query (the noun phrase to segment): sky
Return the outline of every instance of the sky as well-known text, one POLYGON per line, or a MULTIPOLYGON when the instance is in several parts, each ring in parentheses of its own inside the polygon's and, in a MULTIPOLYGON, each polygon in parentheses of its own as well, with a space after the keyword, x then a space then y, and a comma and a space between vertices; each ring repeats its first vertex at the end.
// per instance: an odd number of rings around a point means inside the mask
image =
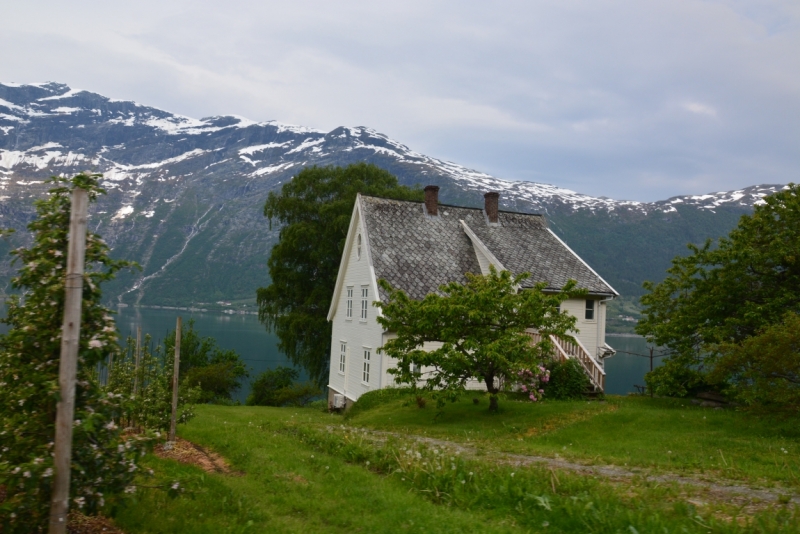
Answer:
POLYGON ((800 4, 797 0, 717 1, 681 0, 393 1, 275 1, 139 0, 135 2, 29 0, 6 3, 0 23, 0 81, 18 83, 56 81, 118 99, 130 100, 194 118, 232 114, 259 121, 273 120, 330 131, 338 126, 368 126, 428 156, 448 160, 505 179, 548 183, 596 196, 645 201, 734 189, 752 185, 797 182, 800 165, 800 4))

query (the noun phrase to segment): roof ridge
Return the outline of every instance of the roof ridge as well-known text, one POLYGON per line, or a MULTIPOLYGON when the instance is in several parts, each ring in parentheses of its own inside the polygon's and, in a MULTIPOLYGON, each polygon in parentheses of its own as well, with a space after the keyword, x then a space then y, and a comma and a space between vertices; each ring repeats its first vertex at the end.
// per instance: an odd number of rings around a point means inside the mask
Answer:
MULTIPOLYGON (((397 202, 402 202, 418 204, 424 204, 424 201, 417 201, 400 199, 396 199, 388 197, 383 197, 375 195, 371 195, 361 194, 362 198, 372 198, 397 202)), ((545 217, 545 215, 540 213, 530 213, 498 209, 498 212, 510 214, 531 216, 540 217, 545 217)), ((461 206, 449 204, 439 203, 437 206, 471 210, 483 211, 483 208, 479 207, 461 206)))

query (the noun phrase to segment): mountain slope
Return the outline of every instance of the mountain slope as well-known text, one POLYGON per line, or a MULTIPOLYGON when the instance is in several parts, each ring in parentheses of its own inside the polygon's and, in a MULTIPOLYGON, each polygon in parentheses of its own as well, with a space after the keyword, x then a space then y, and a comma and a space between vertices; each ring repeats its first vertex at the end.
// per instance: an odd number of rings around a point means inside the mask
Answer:
MULTIPOLYGON (((91 224, 112 245, 114 256, 137 260, 143 266, 141 272, 125 274, 107 288, 107 294, 128 304, 188 305, 227 300, 253 300, 255 288, 268 282, 265 263, 277 233, 261 215, 266 193, 278 187, 306 165, 345 165, 359 161, 372 162, 394 173, 403 184, 440 184, 442 202, 473 206, 482 204, 482 194, 489 190, 500 191, 503 209, 546 213, 555 231, 622 293, 637 294, 642 280, 660 278, 671 257, 685 250, 685 244, 724 234, 761 198, 782 186, 756 186, 738 191, 675 198, 649 203, 596 198, 546 184, 507 181, 420 154, 367 127, 341 127, 328 132, 270 122, 258 123, 232 116, 191 119, 127 101, 119 101, 56 83, 22 85, 0 83, 0 226, 21 228, 33 217, 32 201, 47 189, 41 181, 54 174, 70 175, 86 169, 104 173, 103 185, 109 192, 92 213, 91 224)), ((0 286, 6 285, 13 270, 4 252, 27 238, 23 232, 0 246, 0 286)))

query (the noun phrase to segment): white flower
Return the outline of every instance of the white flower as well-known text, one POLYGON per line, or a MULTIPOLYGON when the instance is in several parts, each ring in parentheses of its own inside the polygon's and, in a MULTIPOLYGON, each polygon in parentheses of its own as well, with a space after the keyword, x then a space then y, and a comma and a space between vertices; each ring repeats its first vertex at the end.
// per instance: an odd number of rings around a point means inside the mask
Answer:
POLYGON ((127 486, 124 491, 124 492, 128 494, 132 494, 136 492, 136 487, 134 486, 127 486))
POLYGON ((177 490, 179 487, 179 482, 176 482, 172 484, 171 489, 173 490, 177 490))
POLYGON ((74 499, 75 503, 77 504, 79 508, 83 508, 83 507, 85 504, 85 498, 83 497, 78 497, 74 499))
POLYGON ((53 470, 52 468, 48 468, 43 472, 42 477, 46 478, 52 476, 53 472, 53 470))
POLYGON ((118 427, 114 422, 113 420, 111 421, 105 425, 105 428, 108 430, 116 430, 118 427))
POLYGON ((95 339, 91 339, 89 343, 89 348, 93 349, 100 348, 104 345, 103 344, 100 340, 95 339))
POLYGON ((30 471, 26 471, 23 473, 23 477, 28 478, 32 477, 30 471))
POLYGON ((509 475, 513 478, 515 475, 515 473, 513 472, 509 475))

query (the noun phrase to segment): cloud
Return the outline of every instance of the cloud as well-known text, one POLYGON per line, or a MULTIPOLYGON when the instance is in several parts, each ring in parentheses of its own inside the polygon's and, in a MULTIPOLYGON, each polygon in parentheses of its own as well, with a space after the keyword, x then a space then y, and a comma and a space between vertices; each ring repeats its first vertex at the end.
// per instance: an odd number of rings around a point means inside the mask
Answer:
POLYGON ((683 108, 688 111, 695 114, 704 115, 715 117, 717 116, 717 111, 713 107, 697 102, 686 102, 682 104, 683 108))
POLYGON ((0 35, 0 62, 4 81, 54 80, 195 117, 226 114, 332 129, 340 125, 370 125, 418 151, 458 162, 508 179, 536 179, 593 194, 649 200, 675 195, 790 181, 800 164, 796 143, 800 133, 800 8, 794 0, 739 0, 732 2, 693 0, 598 0, 590 3, 567 0, 484 2, 461 0, 364 3, 354 0, 327 2, 177 0, 171 3, 148 0, 124 4, 95 1, 60 2, 33 0, 13 3, 3 12, 9 24, 0 35))

